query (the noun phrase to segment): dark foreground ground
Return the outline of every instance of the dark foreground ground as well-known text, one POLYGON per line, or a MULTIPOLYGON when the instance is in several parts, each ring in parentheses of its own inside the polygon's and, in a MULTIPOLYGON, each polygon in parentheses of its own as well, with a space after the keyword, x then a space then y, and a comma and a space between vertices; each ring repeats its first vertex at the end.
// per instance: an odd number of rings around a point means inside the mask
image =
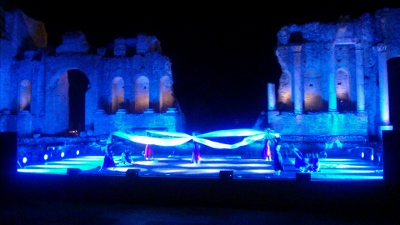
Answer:
POLYGON ((187 224, 191 225, 216 224, 399 224, 400 214, 396 212, 400 204, 399 181, 371 180, 309 181, 301 181, 290 179, 263 180, 259 179, 236 179, 165 177, 151 177, 92 175, 73 175, 27 174, 19 173, 11 176, 7 174, 3 176, 2 195, 1 224, 135 224, 158 225, 187 224))
POLYGON ((399 224, 400 214, 395 212, 400 205, 400 186, 398 181, 390 181, 383 179, 383 167, 366 161, 350 159, 321 159, 321 172, 312 173, 310 180, 296 179, 297 172, 291 163, 292 159, 285 160, 285 171, 279 176, 273 175, 272 162, 259 159, 250 159, 211 157, 206 157, 200 165, 193 164, 188 157, 179 158, 159 157, 151 162, 137 157, 134 164, 129 166, 119 164, 116 168, 99 171, 99 166, 102 162, 102 157, 84 157, 52 162, 45 165, 35 165, 27 166, 15 173, 6 173, 2 174, 1 224, 38 224, 55 225, 96 224, 105 225, 130 224, 165 225, 254 224, 399 224), (221 179, 218 172, 224 170, 233 171, 232 179, 221 179), (139 170, 138 174, 126 172, 130 169, 139 170), (68 173, 68 168, 73 168, 76 173, 68 173))

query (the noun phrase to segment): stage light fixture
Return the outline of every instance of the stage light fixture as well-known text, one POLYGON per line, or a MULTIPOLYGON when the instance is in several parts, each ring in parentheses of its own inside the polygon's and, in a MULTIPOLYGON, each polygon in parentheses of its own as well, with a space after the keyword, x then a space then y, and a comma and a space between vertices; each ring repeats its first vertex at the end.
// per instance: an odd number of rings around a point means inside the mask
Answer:
POLYGON ((76 152, 76 156, 79 156, 80 152, 80 150, 76 150, 75 154, 76 152))
POLYGON ((46 162, 49 158, 49 155, 50 154, 46 153, 43 155, 43 158, 46 162))
POLYGON ((139 175, 140 169, 128 169, 126 172, 126 177, 129 177, 134 178, 139 177, 139 175))
POLYGON ((220 171, 219 176, 220 179, 233 179, 233 171, 227 170, 223 171, 220 171))
POLYGON ((64 158, 65 154, 65 152, 63 151, 61 151, 60 156, 62 158, 64 158))

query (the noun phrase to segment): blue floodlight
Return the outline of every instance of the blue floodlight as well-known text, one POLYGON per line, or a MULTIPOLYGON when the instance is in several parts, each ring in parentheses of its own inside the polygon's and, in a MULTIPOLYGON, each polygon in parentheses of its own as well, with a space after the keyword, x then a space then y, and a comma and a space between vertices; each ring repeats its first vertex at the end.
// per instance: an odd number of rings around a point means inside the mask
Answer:
POLYGON ((23 164, 26 164, 31 163, 32 159, 31 153, 26 153, 23 158, 22 160, 23 164))

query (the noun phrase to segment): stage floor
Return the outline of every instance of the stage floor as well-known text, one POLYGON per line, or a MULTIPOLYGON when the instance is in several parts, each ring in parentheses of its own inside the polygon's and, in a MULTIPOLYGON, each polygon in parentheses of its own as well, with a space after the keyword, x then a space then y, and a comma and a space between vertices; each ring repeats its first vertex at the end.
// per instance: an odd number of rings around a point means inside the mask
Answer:
MULTIPOLYGON (((160 156, 150 160, 146 160, 141 156, 132 157, 134 163, 129 165, 123 164, 119 162, 120 156, 113 156, 117 166, 99 171, 103 161, 103 156, 84 156, 74 158, 67 158, 57 161, 52 161, 39 165, 23 165, 23 167, 18 169, 18 173, 52 174, 67 175, 67 169, 78 169, 80 175, 107 176, 125 176, 128 169, 134 169, 139 170, 138 176, 147 177, 179 177, 202 178, 219 178, 220 171, 232 171, 233 179, 260 179, 264 180, 273 179, 296 179, 296 174, 300 172, 295 169, 293 163, 295 158, 284 158, 284 171, 279 175, 274 175, 273 162, 255 158, 243 158, 239 156, 209 156, 203 157, 200 164, 192 164, 190 156, 175 157, 167 156, 160 156)), ((321 172, 311 172, 311 181, 348 180, 383 180, 383 167, 369 160, 357 159, 333 158, 320 158, 321 172)))
MULTIPOLYGON (((14 179, 9 179, 4 187, 3 198, 11 202, 18 198, 21 202, 34 201, 51 201, 79 203, 86 202, 93 203, 88 208, 101 204, 126 204, 130 207, 139 206, 178 207, 186 209, 191 207, 212 209, 208 213, 225 209, 258 210, 263 216, 268 210, 274 213, 285 212, 316 213, 316 215, 334 215, 343 218, 362 218, 363 222, 387 224, 396 224, 391 221, 398 221, 398 214, 384 215, 389 207, 399 207, 399 182, 388 182, 384 181, 382 166, 364 159, 320 158, 321 171, 311 173, 311 182, 302 182, 297 179, 298 172, 293 168, 293 158, 284 158, 284 171, 279 175, 274 175, 273 162, 257 158, 244 158, 232 156, 211 155, 203 156, 200 164, 192 164, 190 156, 172 157, 158 156, 152 160, 146 160, 141 156, 134 157, 134 163, 128 166, 118 162, 120 157, 114 156, 117 167, 99 171, 104 156, 85 156, 48 162, 41 165, 27 165, 19 169, 14 179), (233 171, 233 180, 224 180, 219 177, 221 171, 233 171), (126 172, 130 169, 139 170, 138 179, 126 172), (81 172, 68 174, 68 170, 81 172)), ((273 222, 268 219, 263 219, 262 224, 273 222)), ((331 224, 344 224, 335 219, 331 224)), ((261 224, 257 221, 251 224, 261 224)), ((160 211, 156 208, 153 212, 160 211)))

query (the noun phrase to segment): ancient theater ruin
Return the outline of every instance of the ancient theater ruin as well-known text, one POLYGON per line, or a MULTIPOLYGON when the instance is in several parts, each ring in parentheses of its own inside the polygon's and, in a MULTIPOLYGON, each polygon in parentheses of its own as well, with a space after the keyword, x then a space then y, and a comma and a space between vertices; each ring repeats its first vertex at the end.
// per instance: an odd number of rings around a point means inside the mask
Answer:
POLYGON ((294 24, 282 27, 277 34, 278 40, 276 55, 282 70, 281 76, 276 91, 275 84, 268 83, 268 110, 260 115, 258 125, 263 124, 282 134, 289 141, 299 141, 312 144, 319 143, 323 145, 330 142, 339 141, 344 144, 357 143, 357 145, 371 141, 381 141, 383 130, 392 130, 394 123, 398 125, 396 99, 398 89, 395 78, 399 76, 400 50, 400 25, 398 21, 400 10, 387 8, 379 10, 373 15, 367 13, 358 18, 341 17, 338 21, 326 24, 318 22, 299 25, 294 24))

